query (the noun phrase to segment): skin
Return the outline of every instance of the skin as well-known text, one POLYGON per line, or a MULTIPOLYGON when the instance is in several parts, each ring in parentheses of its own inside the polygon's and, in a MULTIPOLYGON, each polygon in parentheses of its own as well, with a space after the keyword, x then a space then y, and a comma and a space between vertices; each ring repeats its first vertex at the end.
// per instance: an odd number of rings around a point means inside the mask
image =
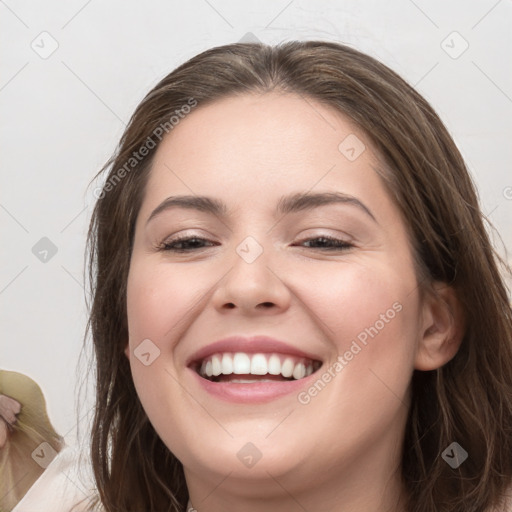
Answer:
POLYGON ((8 424, 13 425, 17 420, 17 414, 19 414, 21 410, 21 404, 14 399, 6 395, 0 394, 0 415, 8 424))
POLYGON ((6 445, 10 432, 10 428, 17 423, 17 414, 19 414, 21 410, 21 404, 12 398, 2 394, 0 394, 0 449, 6 445))
POLYGON ((229 97, 193 111, 159 145, 136 226, 127 293, 129 338, 126 349, 138 395, 158 435, 183 464, 192 505, 200 512, 279 510, 285 512, 312 510, 319 512, 400 511, 399 497, 402 493, 399 470, 402 442, 410 399, 410 380, 414 369, 427 370, 440 367, 454 356, 461 341, 462 325, 458 303, 452 289, 435 283, 439 295, 420 297, 406 224, 375 171, 379 159, 367 137, 342 115, 309 99, 277 92, 229 97), (267 334, 318 355, 325 363, 318 376, 344 354, 360 333, 371 326, 397 302, 403 307, 308 404, 300 404, 295 393, 264 404, 234 404, 208 395, 185 366, 186 359, 198 349, 225 336, 267 334), (341 191, 357 198, 371 211, 376 221, 361 208, 348 204, 332 204, 275 218, 272 213, 280 197, 293 192, 341 191), (168 195, 209 195, 225 202, 230 211, 225 220, 205 212, 181 209, 166 210, 147 223, 150 214, 168 195), (156 249, 160 244, 179 235, 196 236, 210 241, 184 254, 156 249), (263 253, 250 265, 236 253, 236 247, 249 235, 263 247, 263 253), (355 134, 367 148, 352 162, 337 148, 348 134, 355 134), (132 353, 144 339, 151 339, 161 354, 147 367, 132 353), (237 453, 249 441, 263 454, 251 469, 240 462, 237 453), (316 238, 328 235, 354 244, 340 251, 322 249, 316 238))

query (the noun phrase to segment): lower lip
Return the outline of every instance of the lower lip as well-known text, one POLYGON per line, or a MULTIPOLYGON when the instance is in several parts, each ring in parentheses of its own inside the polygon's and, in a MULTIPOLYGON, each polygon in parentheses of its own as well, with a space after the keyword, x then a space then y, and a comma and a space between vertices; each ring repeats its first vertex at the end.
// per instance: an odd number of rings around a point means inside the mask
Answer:
POLYGON ((296 395, 315 378, 318 371, 302 379, 289 381, 272 381, 248 383, 214 382, 203 378, 198 375, 196 371, 189 368, 203 389, 210 394, 222 400, 237 403, 263 403, 272 401, 284 396, 292 394, 296 395))

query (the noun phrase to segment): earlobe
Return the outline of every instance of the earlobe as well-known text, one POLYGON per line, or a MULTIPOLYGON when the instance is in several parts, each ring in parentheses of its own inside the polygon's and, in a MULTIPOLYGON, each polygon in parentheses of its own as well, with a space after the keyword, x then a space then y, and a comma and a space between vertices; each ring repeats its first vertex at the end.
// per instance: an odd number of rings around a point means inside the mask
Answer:
POLYGON ((415 362, 415 369, 425 371, 433 370, 441 367, 453 358, 459 349, 464 335, 465 320, 462 307, 454 289, 444 283, 435 283, 432 291, 427 292, 423 305, 421 332, 415 362))
POLYGON ((129 343, 127 342, 125 347, 124 352, 128 360, 130 360, 130 350, 129 343))

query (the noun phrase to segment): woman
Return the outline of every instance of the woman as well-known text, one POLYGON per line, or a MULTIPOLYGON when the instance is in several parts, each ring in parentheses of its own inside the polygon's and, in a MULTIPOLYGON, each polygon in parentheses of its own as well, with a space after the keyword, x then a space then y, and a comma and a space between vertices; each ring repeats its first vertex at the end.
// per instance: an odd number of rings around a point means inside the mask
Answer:
POLYGON ((277 45, 237 44, 213 48, 193 58, 165 77, 139 104, 112 159, 93 214, 89 235, 93 300, 90 321, 97 366, 97 406, 92 437, 92 462, 101 503, 105 510, 292 511, 511 511, 508 492, 512 478, 512 317, 509 299, 480 212, 475 190, 459 151, 430 105, 395 73, 369 56, 337 43, 311 41, 277 45))

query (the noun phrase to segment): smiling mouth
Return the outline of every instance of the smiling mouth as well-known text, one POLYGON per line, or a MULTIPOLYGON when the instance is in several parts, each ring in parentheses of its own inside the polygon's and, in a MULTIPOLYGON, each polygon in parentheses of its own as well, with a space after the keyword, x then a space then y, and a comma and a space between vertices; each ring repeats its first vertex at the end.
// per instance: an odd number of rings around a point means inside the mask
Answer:
POLYGON ((283 382, 303 379, 318 370, 322 363, 316 360, 300 357, 275 353, 268 354, 262 353, 251 353, 238 352, 234 353, 226 352, 211 355, 194 364, 193 368, 199 376, 211 382, 229 382, 237 384, 278 381, 283 382))

